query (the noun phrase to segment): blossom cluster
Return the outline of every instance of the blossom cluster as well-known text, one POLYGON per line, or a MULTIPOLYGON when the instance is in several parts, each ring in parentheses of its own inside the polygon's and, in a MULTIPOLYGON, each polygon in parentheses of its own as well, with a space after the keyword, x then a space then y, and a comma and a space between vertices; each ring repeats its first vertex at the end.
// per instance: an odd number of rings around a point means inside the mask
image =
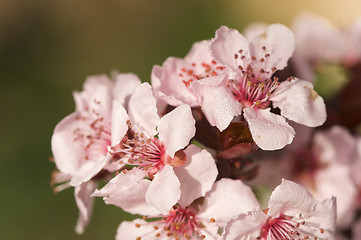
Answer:
MULTIPOLYGON (((134 73, 117 73, 110 77, 103 75, 88 77, 81 92, 74 92, 76 111, 64 118, 55 128, 51 142, 54 161, 57 169, 51 174, 55 193, 73 186, 79 213, 76 232, 82 235, 91 218, 94 200, 98 196, 107 204, 112 204, 130 213, 144 216, 132 221, 122 221, 116 233, 116 239, 148 240, 153 239, 228 239, 342 239, 344 232, 350 233, 351 224, 356 222, 360 208, 361 182, 358 171, 361 167, 361 138, 355 134, 358 119, 349 124, 356 117, 349 117, 346 125, 340 112, 334 111, 326 122, 326 112, 330 115, 329 105, 314 89, 313 82, 317 73, 317 65, 326 63, 331 60, 350 69, 358 64, 361 54, 349 48, 330 46, 340 57, 327 58, 322 51, 313 51, 317 46, 304 41, 309 35, 324 46, 322 38, 338 40, 317 32, 328 30, 310 16, 306 19, 316 22, 311 29, 304 27, 301 20, 295 26, 295 34, 286 26, 279 24, 266 25, 262 24, 252 25, 242 33, 222 25, 212 39, 194 43, 189 52, 184 58, 169 57, 161 66, 154 66, 151 75, 151 84, 143 82, 134 73), (261 199, 267 194, 262 189, 271 189, 267 207, 261 199), (326 123, 322 130, 315 129, 326 123)), ((353 37, 360 36, 340 31, 336 34, 357 42, 353 37)), ((354 239, 361 231, 361 224, 354 224, 354 239)))

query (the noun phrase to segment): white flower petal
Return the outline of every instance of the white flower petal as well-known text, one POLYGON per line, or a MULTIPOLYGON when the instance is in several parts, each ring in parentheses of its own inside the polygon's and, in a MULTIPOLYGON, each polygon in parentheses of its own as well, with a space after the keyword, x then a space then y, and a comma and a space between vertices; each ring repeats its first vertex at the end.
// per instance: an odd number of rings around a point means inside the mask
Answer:
POLYGON ((275 114, 271 113, 269 108, 265 109, 261 109, 245 108, 244 111, 244 116, 247 121, 249 125, 250 131, 255 142, 261 149, 266 150, 275 150, 283 148, 286 145, 291 143, 295 134, 293 128, 287 123, 283 117, 275 114))
POLYGON ((199 211, 198 216, 203 219, 208 219, 214 218, 217 225, 222 227, 232 218, 240 214, 245 213, 260 206, 254 194, 249 186, 245 185, 242 181, 224 178, 214 184, 211 191, 207 193, 204 200, 204 204, 201 206, 199 211))
POLYGON ((313 88, 313 86, 310 82, 297 79, 295 79, 290 82, 286 81, 281 83, 276 89, 270 99, 273 103, 273 106, 281 109, 281 115, 291 120, 296 122, 310 127, 314 127, 322 125, 326 120, 326 108, 324 103, 323 98, 318 95, 313 88))
POLYGON ((233 69, 233 71, 238 71, 238 64, 233 54, 239 54, 239 50, 243 50, 243 54, 249 54, 249 43, 247 39, 241 34, 237 30, 231 29, 225 26, 221 26, 216 32, 215 37, 212 41, 210 48, 211 49, 211 53, 216 60, 223 64, 224 64, 233 69))
POLYGON ((72 186, 77 186, 83 183, 88 181, 103 169, 103 168, 106 164, 106 163, 113 157, 109 154, 105 155, 98 155, 97 158, 87 160, 75 174, 72 178, 70 182, 71 187, 72 186))
MULTIPOLYGON (((230 91, 226 88, 225 84, 217 86, 207 85, 206 81, 194 82, 194 88, 201 96, 201 106, 202 110, 206 117, 208 121, 212 126, 216 126, 221 132, 228 127, 234 116, 239 116, 242 112, 242 106, 234 97, 230 91)), ((218 78, 219 79, 224 77, 212 78, 213 82, 219 82, 218 78)))
POLYGON ((78 170, 85 160, 85 151, 83 143, 79 140, 80 141, 74 141, 74 135, 73 131, 78 128, 81 128, 85 125, 83 121, 78 121, 79 115, 77 112, 71 114, 58 123, 55 128, 51 141, 52 152, 54 157, 54 161, 58 169, 65 174, 74 175, 78 170))
POLYGON ((228 222, 221 240, 253 240, 260 236, 260 234, 263 224, 267 221, 267 216, 259 209, 243 214, 242 214, 228 222))
POLYGON ((165 145, 166 149, 166 154, 173 158, 175 152, 186 147, 189 143, 191 139, 195 134, 195 121, 192 115, 190 107, 187 105, 181 105, 161 118, 158 127, 159 136, 159 140, 165 145))
POLYGON ((177 203, 179 199, 181 194, 180 187, 180 183, 178 178, 175 174, 172 166, 166 165, 163 169, 156 174, 146 194, 146 201, 152 205, 156 208, 163 214, 167 214, 173 205, 177 203))
POLYGON ((264 63, 264 68, 267 70, 271 70, 274 66, 279 70, 283 69, 287 64, 288 59, 292 56, 295 46, 295 39, 292 31, 285 26, 281 24, 273 24, 266 28, 265 32, 257 37, 253 38, 250 44, 251 54, 258 59, 265 58, 265 54, 270 54, 270 56, 266 58, 266 60, 264 63), (263 47, 267 48, 264 51, 263 47))
POLYGON ((114 146, 120 143, 124 136, 127 132, 128 128, 128 126, 127 122, 129 119, 128 115, 121 102, 114 100, 113 103, 112 110, 111 131, 111 145, 114 146))
POLYGON ((332 197, 316 204, 313 209, 312 214, 310 217, 304 219, 305 223, 304 225, 300 224, 300 230, 306 233, 311 236, 320 240, 325 240, 334 239, 335 232, 336 226, 336 198, 332 197))
POLYGON ((106 204, 111 204, 119 207, 128 212, 133 214, 150 215, 160 213, 154 207, 148 204, 145 199, 145 195, 150 185, 151 181, 144 179, 146 172, 138 169, 133 169, 125 173, 121 172, 107 183, 102 189, 96 191, 91 195, 94 197, 102 197, 106 204))
POLYGON ((128 112, 130 121, 134 130, 140 133, 143 133, 147 135, 147 137, 152 137, 157 134, 156 129, 159 122, 159 117, 157 113, 156 101, 152 94, 151 86, 147 83, 143 83, 137 87, 135 91, 131 97, 129 101, 129 107, 128 112))
POLYGON ((120 102, 125 108, 127 108, 130 96, 141 83, 141 82, 137 75, 136 75, 132 73, 128 73, 126 74, 117 74, 115 77, 115 82, 114 86, 113 91, 114 100, 116 100, 120 102))
MULTIPOLYGON (((152 225, 143 220, 139 219, 134 220, 130 222, 128 221, 124 221, 119 225, 115 239, 118 240, 136 240, 138 236, 139 238, 140 236, 142 240, 154 240, 156 232, 152 225), (139 226, 141 227, 136 227, 137 224, 141 225, 139 226)), ((156 238, 160 240, 165 240, 165 238, 156 238)))
POLYGON ((93 181, 89 181, 87 182, 82 184, 78 186, 76 186, 74 191, 76 203, 78 207, 79 211, 79 215, 76 227, 75 229, 78 234, 83 234, 83 233, 91 218, 94 201, 94 200, 91 196, 95 189, 97 184, 93 181))
POLYGON ((185 164, 179 167, 175 167, 174 170, 180 182, 181 196, 178 202, 181 206, 186 207, 192 203, 196 199, 205 195, 211 188, 218 174, 218 171, 214 160, 211 154, 206 151, 201 149, 194 145, 190 145, 185 151, 187 158, 187 160, 185 164))
POLYGON ((74 92, 73 94, 76 105, 76 111, 83 112, 92 111, 94 110, 99 113, 104 117, 109 117, 105 114, 111 114, 112 94, 113 82, 105 75, 100 75, 96 76, 88 76, 83 85, 83 91, 79 92, 74 92))
POLYGON ((278 217, 281 213, 293 217, 298 217, 302 214, 302 217, 308 217, 312 214, 313 208, 316 202, 312 196, 305 188, 300 185, 288 180, 282 179, 282 183, 278 186, 274 190, 271 195, 269 203, 269 210, 268 215, 272 217, 278 217))

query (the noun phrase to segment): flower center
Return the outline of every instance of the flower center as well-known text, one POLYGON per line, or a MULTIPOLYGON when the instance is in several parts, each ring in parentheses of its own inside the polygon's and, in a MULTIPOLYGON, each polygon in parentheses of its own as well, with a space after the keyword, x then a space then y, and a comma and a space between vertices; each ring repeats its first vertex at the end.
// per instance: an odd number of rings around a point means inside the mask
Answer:
POLYGON ((189 87, 192 82, 201 79, 209 77, 213 77, 218 75, 219 71, 221 71, 226 68, 225 67, 218 65, 216 61, 212 60, 211 63, 201 62, 203 63, 198 63, 198 64, 194 62, 190 64, 187 68, 181 68, 180 72, 178 74, 182 81, 185 85, 187 87, 189 87))
POLYGON ((167 158, 164 145, 160 142, 158 138, 154 137, 148 138, 142 133, 135 133, 129 138, 125 138, 113 151, 114 154, 124 154, 123 158, 127 159, 128 164, 133 165, 140 169, 144 170, 148 172, 148 176, 152 178, 155 174, 165 166, 167 158))
POLYGON ((80 142, 84 146, 85 152, 85 160, 89 160, 94 156, 107 153, 107 147, 111 145, 111 140, 110 123, 108 118, 104 118, 101 113, 101 108, 100 101, 94 100, 95 104, 99 106, 99 109, 92 108, 92 109, 87 108, 77 117, 77 121, 82 122, 81 126, 73 130, 74 139, 72 140, 75 142, 80 142))
MULTIPOLYGON (((157 221, 149 222, 149 224, 152 224, 155 231, 151 232, 157 237, 167 237, 170 239, 180 240, 181 239, 193 239, 197 236, 203 240, 206 236, 200 233, 200 228, 203 228, 203 224, 198 220, 195 213, 189 208, 185 208, 178 206, 176 206, 171 209, 167 215, 163 215, 146 218, 148 219, 157 218, 162 218, 157 221)), ((136 224, 136 227, 141 227, 141 224, 136 224)), ((142 239, 142 237, 137 237, 138 240, 142 239)))
POLYGON ((239 71, 237 72, 235 77, 230 77, 226 84, 231 90, 236 99, 245 107, 249 107, 266 108, 269 104, 268 99, 279 84, 277 77, 272 77, 273 73, 277 71, 277 68, 273 66, 271 67, 268 61, 270 55, 267 51, 266 47, 262 47, 262 51, 265 53, 263 58, 258 59, 254 56, 246 57, 246 53, 242 50, 240 50, 236 53, 234 53, 234 59, 238 66, 239 71))
POLYGON ((279 216, 281 217, 275 218, 269 217, 263 227, 262 227, 260 235, 257 239, 263 240, 267 239, 272 240, 280 240, 280 239, 284 240, 305 239, 309 239, 309 236, 305 235, 299 228, 300 226, 305 224, 305 221, 298 222, 293 219, 292 217, 284 215, 279 216))

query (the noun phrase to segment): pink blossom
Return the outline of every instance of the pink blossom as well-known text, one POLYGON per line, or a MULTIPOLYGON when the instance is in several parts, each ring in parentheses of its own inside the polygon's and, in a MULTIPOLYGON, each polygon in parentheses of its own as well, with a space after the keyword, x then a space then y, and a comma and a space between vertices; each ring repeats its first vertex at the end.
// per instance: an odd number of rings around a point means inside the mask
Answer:
MULTIPOLYGON (((157 238, 158 239, 219 239, 218 229, 225 226, 225 223, 233 217, 240 213, 244 213, 249 209, 258 208, 258 203, 251 189, 238 180, 222 179, 214 184, 211 190, 205 195, 204 199, 194 199, 188 204, 178 204, 165 213, 158 213, 158 215, 150 216, 144 218, 154 221, 146 222, 142 220, 135 220, 131 222, 124 221, 119 227, 117 231, 116 239, 140 239, 144 240, 157 238)), ((192 185, 187 185, 187 188, 192 188, 192 185)))
POLYGON ((192 107, 201 107, 207 119, 212 126, 217 126, 222 132, 229 124, 233 117, 240 114, 242 108, 235 99, 232 98, 232 93, 225 89, 216 87, 219 83, 223 81, 225 77, 225 67, 217 63, 211 55, 209 49, 210 41, 203 41, 195 43, 190 51, 184 59, 170 57, 164 62, 162 66, 154 66, 152 73, 152 85, 154 90, 154 94, 157 99, 164 101, 168 104, 174 106, 178 106, 182 104, 187 104, 192 107), (201 89, 199 87, 195 88, 194 83, 196 82, 200 83, 203 78, 205 83, 201 89), (222 113, 233 113, 226 115, 222 113))
POLYGON ((65 118, 56 126, 52 138, 52 149, 55 163, 59 171, 54 174, 53 179, 53 183, 65 183, 54 188, 54 191, 59 191, 70 186, 75 186, 75 194, 76 202, 80 211, 80 215, 76 229, 77 233, 82 233, 90 218, 93 201, 90 196, 97 186, 96 181, 91 180, 104 169, 104 171, 113 171, 121 167, 120 163, 115 163, 119 157, 109 152, 109 148, 118 144, 127 131, 126 118, 126 113, 124 107, 127 103, 129 94, 134 90, 135 86, 140 84, 138 77, 133 74, 118 74, 114 83, 105 75, 89 77, 85 80, 83 92, 74 92, 74 97, 76 105, 76 111, 65 118))
POLYGON ((138 199, 139 204, 143 204, 144 200, 162 212, 167 212, 175 203, 180 202, 184 204, 195 196, 191 195, 196 193, 196 197, 201 197, 210 189, 218 173, 213 157, 206 151, 192 145, 183 150, 189 143, 195 132, 195 121, 192 116, 191 110, 188 105, 181 105, 161 118, 157 114, 156 101, 152 94, 152 90, 148 82, 139 86, 129 100, 129 129, 126 138, 118 145, 112 148, 112 153, 121 155, 121 161, 136 168, 125 173, 121 173, 102 189, 95 192, 94 196, 103 196, 106 202, 117 205, 130 212, 139 213, 132 199, 138 199), (197 190, 191 194, 185 191, 184 186, 190 184, 197 190), (128 198, 121 198, 122 194, 128 198), (149 180, 144 180, 146 176, 149 180))
MULTIPOLYGON (((293 52, 294 46, 294 37, 291 31, 283 25, 277 24, 273 24, 266 28, 262 34, 255 36, 249 41, 237 31, 224 26, 217 30, 215 38, 213 39, 210 47, 212 55, 216 61, 230 69, 226 81, 218 83, 217 88, 228 89, 243 108, 243 116, 247 120, 253 139, 260 148, 266 150, 273 150, 282 148, 287 144, 291 143, 295 133, 293 128, 285 121, 285 118, 312 127, 321 125, 326 119, 326 112, 323 100, 313 89, 312 84, 303 80, 291 78, 281 83, 278 82, 278 78, 272 76, 274 72, 284 68, 293 52), (271 112, 269 107, 272 102, 272 107, 281 109, 281 116, 271 112)), ((235 116, 232 112, 226 112, 222 115, 226 118, 235 116)), ((206 80, 194 83, 198 86, 207 85, 206 80)))
POLYGON ((258 209, 242 214, 228 222, 223 235, 222 239, 227 240, 240 239, 238 240, 253 239, 267 239, 271 240, 286 239, 310 239, 329 240, 334 238, 336 215, 336 203, 334 197, 318 202, 301 186, 288 180, 282 180, 282 183, 272 192, 267 209, 263 211, 258 209))

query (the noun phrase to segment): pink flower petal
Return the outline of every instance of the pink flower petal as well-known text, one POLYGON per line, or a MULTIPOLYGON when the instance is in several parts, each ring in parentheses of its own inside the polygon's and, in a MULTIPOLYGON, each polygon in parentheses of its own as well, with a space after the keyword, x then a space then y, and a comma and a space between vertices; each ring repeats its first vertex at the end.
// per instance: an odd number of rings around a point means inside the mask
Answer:
POLYGON ((160 99, 164 101, 173 106, 178 106, 182 104, 188 104, 193 107, 199 105, 199 100, 197 96, 193 93, 192 89, 186 86, 178 74, 181 73, 181 69, 190 69, 191 63, 179 58, 169 57, 163 64, 163 66, 154 66, 152 72, 151 78, 154 95, 157 99, 160 99))
POLYGON ((303 80, 296 79, 290 82, 286 81, 282 83, 277 88, 273 94, 269 99, 273 102, 273 106, 281 109, 281 115, 291 120, 296 122, 310 127, 314 127, 322 125, 326 119, 326 108, 323 99, 314 90, 312 84, 308 82, 303 80))
POLYGON ((245 213, 253 209, 256 209, 259 205, 258 201, 255 196, 250 187, 241 182, 243 181, 224 178, 214 184, 212 190, 207 193, 205 197, 204 204, 200 208, 198 216, 203 219, 209 219, 214 218, 218 226, 222 227, 232 218, 242 213, 245 213))
POLYGON ((51 145, 55 163, 58 169, 63 173, 72 175, 75 174, 85 159, 85 152, 83 144, 79 141, 74 141, 74 136, 73 131, 75 129, 83 127, 84 123, 76 119, 80 118, 78 113, 72 113, 56 125, 51 141, 51 145))
POLYGON ((216 224, 210 222, 209 219, 204 220, 206 221, 202 221, 202 225, 204 225, 204 228, 201 228, 201 234, 202 234, 206 237, 203 239, 210 240, 218 240, 220 239, 219 228, 216 224))
POLYGON ((186 207, 192 203, 196 199, 205 195, 211 188, 218 174, 218 171, 214 160, 210 153, 209 154, 206 150, 202 150, 194 145, 190 145, 185 151, 187 158, 187 162, 183 165, 179 167, 174 168, 174 171, 178 178, 180 182, 181 196, 178 202, 181 206, 186 207))
POLYGON ((264 223, 266 222, 267 218, 266 214, 264 214, 262 210, 258 209, 244 214, 242 214, 235 218, 230 221, 225 228, 223 236, 222 235, 222 240, 246 240, 257 239, 260 235, 261 229, 264 223))
POLYGON ((79 211, 79 215, 76 227, 75 231, 79 234, 83 234, 83 233, 91 218, 94 201, 95 200, 89 196, 93 193, 95 189, 97 184, 93 181, 88 181, 90 182, 83 183, 83 184, 76 187, 74 192, 75 194, 75 198, 79 211))
POLYGON ((127 132, 128 128, 128 126, 127 122, 129 119, 128 115, 122 104, 122 103, 117 100, 114 100, 113 103, 112 113, 111 128, 111 142, 112 146, 114 146, 120 143, 124 136, 127 132))
POLYGON ((150 185, 151 181, 144 179, 146 172, 138 169, 133 169, 125 173, 121 172, 116 176, 112 179, 101 189, 95 191, 91 196, 102 197, 106 204, 111 204, 117 206, 130 213, 135 214, 148 215, 157 214, 160 212, 150 205, 145 201, 145 195, 150 185))
POLYGON ((275 150, 283 148, 286 145, 291 143, 295 133, 292 127, 287 123, 283 117, 275 114, 271 113, 269 108, 265 109, 261 109, 246 108, 244 111, 244 116, 248 123, 253 138, 255 142, 261 149, 266 150, 275 150))
POLYGON ((146 201, 152 205, 156 208, 163 214, 167 214, 173 205, 177 203, 179 199, 181 194, 180 187, 180 183, 178 178, 175 174, 172 166, 166 165, 163 169, 156 174, 146 194, 146 201))
POLYGON ((357 196, 358 192, 356 187, 352 180, 350 172, 351 172, 350 166, 341 165, 336 163, 334 163, 326 168, 318 171, 318 172, 315 176, 315 189, 311 192, 317 200, 322 200, 326 198, 330 198, 332 196, 336 197, 337 207, 337 223, 339 227, 347 227, 353 219, 355 211, 355 203, 357 200, 357 196))
POLYGON ((305 188, 300 185, 295 183, 288 180, 282 179, 282 183, 278 186, 275 189, 272 193, 269 203, 269 210, 268 215, 272 217, 278 217, 281 213, 290 216, 295 216, 299 217, 301 213, 303 218, 311 216, 313 212, 313 208, 316 202, 312 196, 305 188))
POLYGON ((287 64, 288 59, 292 56, 295 46, 295 39, 293 33, 285 26, 281 24, 273 24, 266 28, 265 32, 257 37, 254 37, 250 43, 251 55, 255 56, 258 59, 265 58, 265 54, 270 54, 270 56, 266 58, 266 60, 264 63, 264 69, 271 70, 274 66, 279 70, 283 69, 287 64))
MULTIPOLYGON (((141 240, 151 240, 155 239, 155 230, 151 224, 147 224, 147 222, 143 220, 139 219, 136 219, 131 222, 128 221, 124 221, 119 225, 115 239, 118 240, 135 240, 138 238, 136 237, 141 237, 141 240), (140 228, 136 227, 137 226, 139 226, 140 224, 140 228)), ((163 238, 156 238, 160 240, 163 238)))
POLYGON ((304 225, 300 224, 300 230, 307 233, 315 239, 324 240, 334 239, 335 232, 336 226, 336 199, 337 198, 333 197, 317 203, 313 208, 312 214, 308 218, 304 218, 306 223, 304 225))
POLYGON ((83 183, 88 181, 98 173, 100 172, 100 171, 112 157, 109 153, 108 155, 98 155, 96 159, 90 159, 82 165, 80 169, 75 173, 70 182, 71 187, 72 186, 77 186, 83 183))
POLYGON ((212 126, 216 126, 221 132, 228 127, 234 116, 239 116, 242 112, 242 106, 234 97, 230 91, 226 88, 225 84, 217 86, 212 86, 212 84, 208 84, 206 80, 213 80, 210 82, 221 82, 220 79, 222 80, 223 77, 217 77, 210 79, 206 79, 203 81, 196 82, 194 85, 194 89, 203 97, 201 99, 202 103, 201 107, 208 121, 212 126))
POLYGON ((115 82, 114 86, 113 91, 114 100, 118 100, 121 104, 123 107, 127 108, 130 96, 141 83, 141 82, 137 75, 136 75, 132 73, 128 73, 126 74, 117 74, 115 77, 115 82))
POLYGON ((191 139, 195 134, 195 121, 192 115, 190 107, 187 105, 181 105, 172 111, 161 118, 158 126, 159 138, 161 142, 165 145, 166 149, 166 154, 173 158, 175 152, 186 147, 189 143, 191 139))
POLYGON ((327 131, 319 131, 315 133, 314 140, 314 144, 316 147, 317 153, 319 156, 320 161, 324 163, 337 164, 335 163, 342 164, 349 166, 355 153, 356 145, 356 139, 349 133, 347 129, 336 125, 327 131))
MULTIPOLYGON (((239 50, 243 50, 243 54, 249 54, 249 44, 247 39, 236 30, 230 29, 225 26, 221 26, 216 32, 215 37, 212 41, 210 48, 212 54, 215 59, 221 63, 226 65, 235 71, 238 71, 238 63, 233 54, 239 54, 239 50)), ((245 68, 244 64, 240 64, 245 68)))
POLYGON ((258 36, 263 34, 266 30, 268 26, 266 23, 261 22, 257 22, 249 25, 242 31, 244 35, 248 40, 248 41, 252 41, 254 39, 252 38, 258 37, 258 36))
POLYGON ((112 98, 112 94, 111 90, 113 86, 113 82, 105 75, 101 75, 97 76, 91 76, 87 78, 83 85, 83 91, 79 92, 74 92, 73 95, 75 100, 76 106, 76 111, 84 112, 88 109, 92 111, 93 109, 98 112, 104 117, 105 114, 109 114, 111 111, 112 98))
POLYGON ((128 112, 130 121, 132 124, 134 130, 140 133, 143 133, 151 137, 157 134, 156 128, 159 122, 159 117, 157 113, 156 102, 152 94, 151 86, 147 83, 142 83, 144 84, 139 85, 131 97, 129 101, 129 107, 128 112))
MULTIPOLYGON (((210 52, 210 47, 211 41, 207 40, 203 41, 197 42, 193 44, 191 49, 187 55, 184 59, 186 61, 190 63, 196 62, 194 63, 200 63, 204 62, 207 63, 212 61, 213 59, 210 52)), ((199 64, 196 69, 199 70, 203 69, 201 65, 202 64, 199 64)))

